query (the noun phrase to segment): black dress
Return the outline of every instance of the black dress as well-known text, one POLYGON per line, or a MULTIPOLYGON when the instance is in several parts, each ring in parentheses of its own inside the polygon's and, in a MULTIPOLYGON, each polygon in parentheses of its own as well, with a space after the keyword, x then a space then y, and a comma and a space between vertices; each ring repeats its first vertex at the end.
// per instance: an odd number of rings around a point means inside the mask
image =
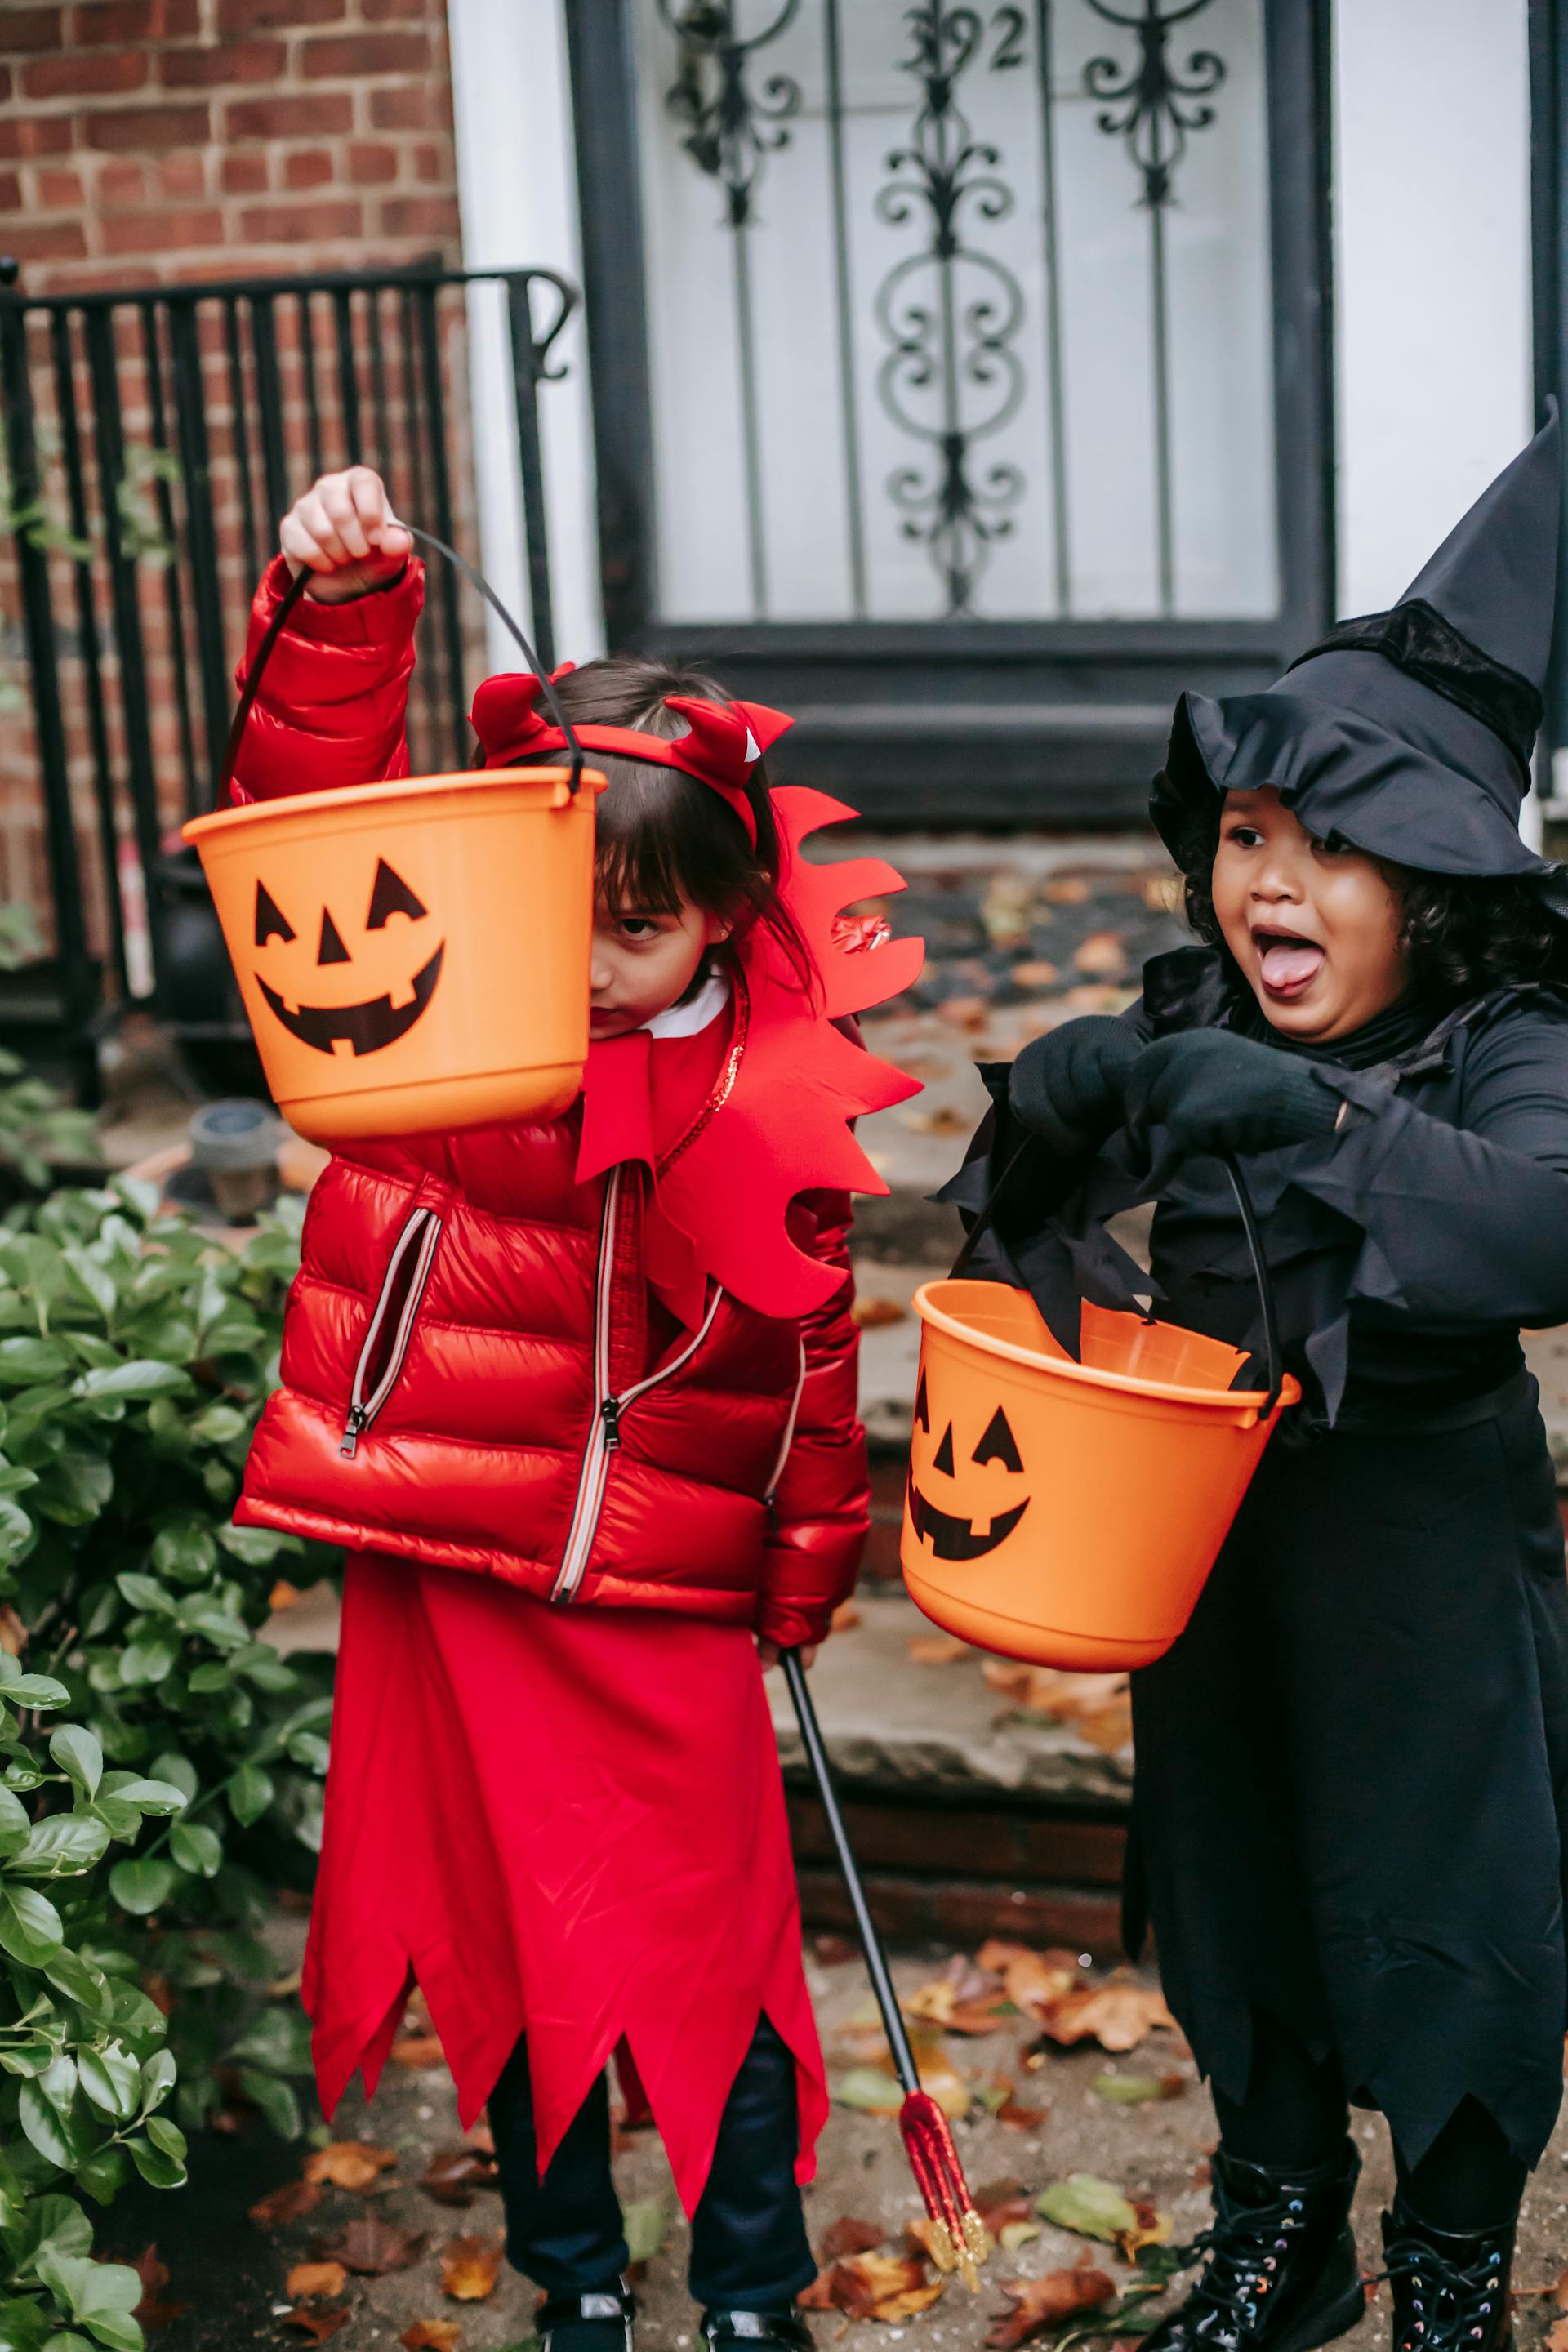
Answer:
MULTIPOLYGON (((1568 1990, 1563 1921, 1564 1830, 1568 1828, 1568 1591, 1553 1472, 1518 1329, 1568 1320, 1568 1000, 1515 990, 1433 1024, 1404 1011, 1316 1062, 1352 1107, 1332 1139, 1247 1160, 1289 1363, 1310 1395, 1269 1448, 1188 1628, 1165 1658, 1132 1676, 1137 1766, 1127 1908, 1131 1937, 1152 1923, 1167 1997, 1206 2076, 1234 2100, 1247 2091, 1254 2010, 1272 2013, 1320 2056, 1336 2051, 1353 2096, 1385 2112, 1406 2162, 1416 2163, 1467 2093, 1490 2110, 1518 2158, 1533 2166, 1552 2132, 1561 2097, 1568 1990)), ((1117 1139, 1085 1171, 1024 1162, 1009 1183, 990 1272, 1026 1281, 1062 1337, 1079 1288, 1117 1306, 1150 1286, 1101 1234, 1101 1214, 1157 1192, 1151 1261, 1160 1316, 1251 1347, 1258 1312, 1238 1216, 1221 1162, 1163 1167, 1158 1134, 1142 1150, 1117 1139)), ((1226 998, 1217 960, 1193 950, 1150 966, 1133 1023, 1147 1034, 1217 1018, 1276 1043, 1248 998, 1226 998)), ((948 1195, 973 1210, 1016 1145, 1004 1108, 948 1195)))

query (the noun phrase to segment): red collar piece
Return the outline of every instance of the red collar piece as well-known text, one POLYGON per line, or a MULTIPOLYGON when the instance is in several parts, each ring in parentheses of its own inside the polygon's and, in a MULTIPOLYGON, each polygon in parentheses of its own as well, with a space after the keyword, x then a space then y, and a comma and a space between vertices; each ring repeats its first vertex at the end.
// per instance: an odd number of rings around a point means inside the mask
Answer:
MULTIPOLYGON (((770 927, 755 925, 741 947, 742 985, 719 1082, 706 1113, 691 1125, 685 1108, 668 1133, 659 1133, 662 1087, 655 1087, 651 1111, 646 1092, 660 1055, 678 1053, 696 1041, 617 1040, 590 1053, 577 1179, 587 1182, 622 1158, 644 1159, 653 1184, 650 1217, 665 1223, 660 1263, 684 1263, 764 1315, 795 1318, 827 1303, 843 1277, 798 1247, 788 1228, 790 1205, 802 1193, 822 1191, 885 1194, 888 1189, 852 1133, 855 1119, 917 1095, 921 1085, 863 1047, 853 1030, 854 1017, 910 987, 923 961, 923 941, 841 919, 845 907, 902 889, 902 877, 885 861, 868 857, 818 864, 801 856, 801 843, 820 827, 850 820, 857 812, 813 789, 783 786, 771 794, 784 854, 780 893, 812 955, 821 985, 808 995, 770 927), (624 1088, 635 1102, 615 1100, 624 1088)), ((689 1320, 690 1290, 676 1311, 689 1320)))
MULTIPOLYGON (((757 825, 745 790, 755 762, 794 722, 787 715, 758 703, 738 701, 723 704, 700 698, 670 696, 664 707, 686 720, 689 732, 673 740, 633 730, 586 723, 574 726, 584 751, 606 752, 683 771, 717 792, 736 813, 754 847, 757 825)), ((538 707, 542 681, 531 673, 502 673, 487 679, 476 695, 469 718, 490 767, 526 764, 568 751, 566 737, 538 707)), ((573 664, 553 672, 552 683, 569 673, 573 664)))

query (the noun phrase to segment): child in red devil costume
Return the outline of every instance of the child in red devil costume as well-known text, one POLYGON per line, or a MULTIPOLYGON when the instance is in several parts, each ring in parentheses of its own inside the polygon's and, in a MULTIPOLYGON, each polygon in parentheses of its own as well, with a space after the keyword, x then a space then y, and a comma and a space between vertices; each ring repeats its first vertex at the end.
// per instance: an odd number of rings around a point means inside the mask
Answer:
MULTIPOLYGON (((489 2101, 514 2263, 545 2290, 541 2328, 554 2352, 619 2352, 632 2328, 604 2075, 612 2053, 646 2093, 692 2223, 691 2283, 710 2343, 808 2344, 794 2299, 815 2273, 798 2201, 827 2100, 806 1988, 781 1786, 757 1654, 819 1643, 857 1569, 868 1506, 846 1242, 849 1188, 881 1190, 847 1121, 917 1090, 852 1040, 850 1017, 912 980, 921 950, 837 912, 899 878, 871 861, 814 867, 797 855, 802 834, 849 813, 812 793, 768 791, 759 759, 789 719, 651 661, 610 658, 560 676, 557 688, 607 789, 600 801, 592 1043, 583 1097, 562 1118, 357 1148, 334 1158, 312 1193, 275 1393, 258 1429, 238 1517, 348 1548, 326 1832, 304 1978, 321 2095, 330 2113, 356 2067, 373 2087, 416 1977, 453 2070, 465 2124, 489 2101)), ((293 571, 314 574, 268 665, 237 769, 236 796, 255 799, 405 773, 404 709, 423 577, 375 474, 363 467, 321 481, 291 512, 253 609, 250 657, 293 571)), ((471 712, 486 764, 560 760, 532 677, 497 676, 471 712)), ((379 908, 323 908, 320 961, 330 966, 358 926, 426 918, 406 891, 379 908)), ((268 904, 257 937, 319 918, 268 904)))

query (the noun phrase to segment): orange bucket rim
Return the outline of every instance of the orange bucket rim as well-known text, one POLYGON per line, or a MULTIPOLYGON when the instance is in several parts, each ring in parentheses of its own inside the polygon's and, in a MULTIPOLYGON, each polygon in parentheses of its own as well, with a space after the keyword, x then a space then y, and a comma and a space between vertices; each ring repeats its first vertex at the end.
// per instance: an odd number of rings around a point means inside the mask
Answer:
MULTIPOLYGON (((524 783, 558 787, 570 784, 572 771, 568 765, 459 771, 383 780, 377 782, 333 787, 312 793, 289 794, 205 814, 182 824, 181 840, 196 845, 223 832, 237 831, 258 819, 281 819, 347 810, 382 807, 397 798, 485 790, 524 783)), ((600 770, 584 768, 581 786, 595 796, 607 788, 607 780, 600 770)))
MULTIPOLYGON (((1268 1391, 1215 1390, 1152 1381, 1146 1377, 1105 1371, 1068 1359, 1058 1360, 969 1325, 937 1304, 931 1294, 954 1280, 950 1276, 919 1286, 911 1302, 921 1321, 954 1339, 1021 1367, 1121 1393, 1228 1412, 1249 1411, 1258 1418, 1268 1400, 1268 1391)), ((1299 1402, 1302 1391, 1294 1376, 1285 1373, 1276 1414, 1299 1402)))

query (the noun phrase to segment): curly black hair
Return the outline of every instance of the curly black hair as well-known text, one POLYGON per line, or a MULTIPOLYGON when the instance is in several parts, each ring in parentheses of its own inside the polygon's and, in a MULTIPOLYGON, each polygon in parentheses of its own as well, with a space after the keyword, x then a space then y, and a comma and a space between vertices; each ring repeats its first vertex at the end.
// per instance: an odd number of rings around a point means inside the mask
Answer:
MULTIPOLYGON (((1568 932, 1550 913, 1526 877, 1450 877, 1384 862, 1381 868, 1400 900, 1404 915, 1401 945, 1409 961, 1414 992, 1444 1009, 1474 1001, 1499 987, 1530 982, 1568 982, 1568 932)), ((1217 802, 1212 818, 1196 822, 1179 845, 1177 863, 1184 877, 1185 918, 1197 937, 1229 958, 1210 894, 1213 865, 1220 836, 1220 805, 1217 802)))

